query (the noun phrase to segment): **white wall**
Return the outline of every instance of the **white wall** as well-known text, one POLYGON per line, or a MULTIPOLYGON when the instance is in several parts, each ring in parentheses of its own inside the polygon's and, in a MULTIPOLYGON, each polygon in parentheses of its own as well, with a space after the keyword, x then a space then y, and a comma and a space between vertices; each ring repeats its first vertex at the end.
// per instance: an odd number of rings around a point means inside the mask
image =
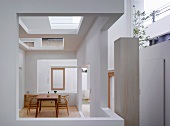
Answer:
MULTIPOLYGON (((164 91, 165 87, 164 80, 164 67, 165 69, 164 63, 164 59, 162 58, 154 59, 142 60, 143 55, 141 58, 142 61, 140 67, 141 67, 140 72, 141 76, 140 77, 140 116, 140 126, 165 126, 164 123, 164 100, 164 91)), ((146 55, 145 57, 147 57, 146 55)))
MULTIPOLYGON (((1 77, 0 82, 1 83, 0 88, 0 93, 1 105, 3 109, 1 109, 0 118, 1 125, 20 126, 35 126, 39 125, 44 126, 49 125, 53 126, 58 125, 68 126, 66 125, 75 126, 85 126, 87 125, 92 126, 96 125, 101 126, 103 125, 108 126, 113 126, 113 124, 117 126, 123 126, 123 121, 121 120, 108 119, 104 118, 96 119, 76 119, 72 120, 66 119, 59 120, 55 119, 43 119, 43 121, 39 119, 28 119, 26 122, 26 119, 22 119, 22 121, 18 121, 18 112, 16 112, 16 109, 19 104, 18 98, 19 96, 18 91, 19 93, 18 74, 18 55, 19 51, 18 44, 18 35, 19 37, 18 26, 19 28, 17 14, 22 13, 35 15, 45 13, 54 13, 71 14, 80 13, 80 15, 84 13, 94 14, 95 13, 100 14, 104 13, 109 14, 118 13, 122 13, 123 9, 122 5, 124 0, 113 0, 115 1, 108 0, 102 1, 104 0, 93 0, 93 2, 90 0, 83 1, 75 0, 69 0, 69 2, 67 5, 65 0, 41 0, 41 2, 33 0, 12 0, 14 1, 8 0, 1 0, 0 9, 0 15, 1 19, 0 22, 1 26, 0 31, 0 42, 2 43, 0 47, 0 59, 2 59, 0 63, 0 70, 1 68, 0 77, 1 77), (3 97, 6 93, 5 98, 3 97), (8 89, 8 93, 6 92, 8 89)), ((30 65, 26 66, 32 71, 36 68, 36 63, 32 61, 30 65)), ((29 75, 27 76, 31 76, 34 78, 29 78, 30 80, 34 80, 36 76, 36 73, 32 72, 35 76, 29 75)), ((31 57, 26 59, 27 61, 31 60, 35 60, 36 57, 31 57)), ((61 56, 56 55, 57 58, 61 56)), ((32 54, 28 54, 28 57, 32 54)), ((35 82, 33 85, 34 86, 35 82)))
POLYGON ((114 103, 115 105, 114 100, 115 95, 113 94, 115 94, 114 89, 115 91, 114 84, 114 77, 113 75, 110 79, 110 91, 111 89, 110 94, 110 109, 113 111, 115 111, 115 106, 114 103))
POLYGON ((88 85, 88 79, 89 81, 88 77, 87 79, 88 73, 82 72, 82 99, 90 99, 90 85, 88 85))
POLYGON ((87 73, 83 72, 82 75, 82 90, 87 90, 87 73))
POLYGON ((91 90, 90 89, 90 65, 88 65, 87 70, 87 89, 91 90))
POLYGON ((19 71, 19 109, 22 109, 24 106, 24 101, 25 87, 25 51, 21 49, 19 49, 19 69, 18 67, 19 71))
MULTIPOLYGON (((29 91, 31 93, 37 93, 37 61, 40 60, 53 60, 58 59, 56 60, 71 59, 76 59, 76 57, 75 52, 68 52, 52 51, 48 51, 48 53, 44 51, 29 51, 27 52, 26 53, 26 79, 25 77, 26 81, 26 91, 29 91)), ((55 66, 54 64, 53 66, 55 66)))
POLYGON ((58 90, 57 94, 58 93, 77 93, 77 68, 67 68, 70 67, 77 67, 77 60, 73 59, 75 60, 38 60, 37 63, 37 93, 47 93, 49 91, 50 93, 54 93, 52 89, 51 91, 51 68, 65 68, 65 90, 58 90))
MULTIPOLYGON (((107 61, 107 33, 104 32, 102 35, 102 32, 100 30, 101 28, 107 20, 105 17, 98 17, 93 26, 86 37, 83 42, 80 46, 77 52, 77 59, 78 67, 81 67, 85 65, 90 65, 90 87, 91 91, 90 98, 90 114, 92 117, 95 116, 105 116, 104 112, 101 110, 101 106, 106 107, 107 107, 107 61), (102 88, 102 93, 100 93, 100 91, 102 88)), ((80 90, 82 89, 81 84, 81 70, 78 70, 78 90, 80 90)), ((83 93, 82 92, 78 92, 78 103, 79 111, 81 108, 81 104, 79 104, 82 98, 79 96, 83 93)))
POLYGON ((140 12, 144 11, 144 0, 132 0, 132 4, 136 6, 135 7, 136 9, 142 11, 140 12))
POLYGON ((123 0, 125 1, 124 6, 125 10, 123 15, 109 28, 108 33, 108 69, 110 70, 114 70, 114 41, 121 37, 131 37, 132 35, 132 27, 131 29, 132 22, 131 24, 132 20, 132 1, 130 0, 123 0))
MULTIPOLYGON (((165 113, 164 111, 165 115, 165 126, 169 126, 170 124, 170 94, 169 89, 170 91, 170 77, 169 79, 170 71, 170 56, 169 58, 170 50, 170 42, 166 42, 164 43, 160 43, 150 47, 144 48, 146 49, 141 49, 140 52, 140 69, 141 69, 140 71, 146 66, 142 65, 147 61, 151 60, 152 59, 165 59, 165 90, 164 88, 165 92, 164 92, 165 94, 165 113)), ((145 78, 145 75, 141 74, 140 73, 140 78, 145 78)), ((142 89, 142 80, 140 80, 140 89, 142 89)), ((153 77, 157 74, 155 72, 153 75, 149 75, 152 77, 153 77)), ((150 98, 149 96, 144 99, 146 100, 150 98)), ((140 107, 142 107, 142 102, 140 102, 140 107)), ((156 68, 154 69, 156 69, 155 71, 158 69, 156 68)), ((141 92, 145 92, 143 91, 141 90, 141 92)), ((156 100, 160 100, 162 99, 158 99, 156 100)), ((152 105, 153 107, 155 106, 153 105, 152 105)), ((160 90, 159 93, 161 92, 160 90)), ((159 112, 158 114, 160 114, 159 112)))
POLYGON ((146 29, 146 33, 149 37, 150 35, 150 38, 157 37, 159 36, 170 32, 170 24, 169 26, 170 19, 170 15, 167 16, 149 25, 148 26, 147 31, 146 29))
MULTIPOLYGON (((37 74, 38 66, 37 61, 51 60, 52 61, 51 64, 52 67, 71 66, 76 66, 76 53, 74 52, 70 52, 52 51, 47 51, 49 52, 43 51, 27 51, 26 54, 26 61, 25 76, 26 74, 25 81, 25 90, 26 92, 29 91, 29 93, 34 94, 38 93, 37 92, 37 79, 38 75, 41 76, 42 72, 41 74, 37 74), (67 61, 70 60, 69 62, 64 62, 67 61), (54 60, 58 60, 58 61, 54 61, 54 60), (57 66, 55 63, 57 62, 57 66)), ((69 94, 70 96, 69 105, 74 105, 75 107, 76 103, 77 93, 74 91, 70 91, 66 90, 68 91, 57 91, 62 95, 64 95, 69 94)), ((50 89, 49 84, 48 84, 46 88, 49 90, 50 89)), ((47 66, 48 68, 48 63, 47 66)), ((48 72, 47 73, 48 75, 48 72)))
POLYGON ((109 28, 108 33, 108 70, 114 70, 114 41, 121 37, 132 37, 133 35, 133 29, 132 25, 133 19, 133 5, 135 5, 136 9, 142 11, 144 10, 144 0, 124 0, 124 6, 125 10, 123 15, 110 27, 112 28, 109 28))

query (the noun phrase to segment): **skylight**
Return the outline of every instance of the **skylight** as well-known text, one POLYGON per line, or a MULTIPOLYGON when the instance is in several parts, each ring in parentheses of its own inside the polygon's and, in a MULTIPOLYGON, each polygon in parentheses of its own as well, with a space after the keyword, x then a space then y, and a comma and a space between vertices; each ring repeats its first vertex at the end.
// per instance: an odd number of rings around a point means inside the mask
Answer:
POLYGON ((53 17, 49 17, 49 21, 50 23, 51 29, 66 29, 79 30, 79 28, 81 24, 83 17, 79 16, 51 16, 53 17))

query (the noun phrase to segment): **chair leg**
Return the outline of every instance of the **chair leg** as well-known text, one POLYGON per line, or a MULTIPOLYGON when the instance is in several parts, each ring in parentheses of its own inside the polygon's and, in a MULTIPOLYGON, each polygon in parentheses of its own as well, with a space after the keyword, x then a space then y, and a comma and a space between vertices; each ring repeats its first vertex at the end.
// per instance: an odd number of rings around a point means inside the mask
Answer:
POLYGON ((67 107, 67 111, 68 115, 69 115, 68 105, 67 107))
POLYGON ((58 114, 57 115, 59 116, 59 108, 57 108, 57 112, 58 114))
POLYGON ((28 114, 28 110, 30 113, 30 106, 28 106, 27 111, 27 116, 28 114))

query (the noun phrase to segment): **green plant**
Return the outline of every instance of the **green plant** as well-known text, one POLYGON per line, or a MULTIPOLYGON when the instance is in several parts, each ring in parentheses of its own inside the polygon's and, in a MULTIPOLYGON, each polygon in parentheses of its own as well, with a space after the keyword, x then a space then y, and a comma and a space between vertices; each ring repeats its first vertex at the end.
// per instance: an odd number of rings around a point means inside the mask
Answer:
POLYGON ((139 38, 139 46, 140 48, 145 47, 147 47, 146 41, 147 43, 149 40, 149 36, 146 35, 146 31, 147 27, 145 25, 144 27, 144 22, 149 18, 151 17, 149 16, 147 16, 145 12, 146 11, 140 12, 138 9, 138 12, 133 4, 134 13, 133 16, 133 37, 135 37, 139 38))

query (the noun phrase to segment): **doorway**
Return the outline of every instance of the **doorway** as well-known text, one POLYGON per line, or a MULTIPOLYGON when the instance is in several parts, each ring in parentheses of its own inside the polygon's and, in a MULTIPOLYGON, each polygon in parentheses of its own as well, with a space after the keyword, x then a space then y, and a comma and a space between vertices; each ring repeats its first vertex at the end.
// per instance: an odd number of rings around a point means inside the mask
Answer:
POLYGON ((90 117, 90 68, 89 67, 86 67, 82 68, 82 112, 85 118, 86 117, 90 117))
POLYGON ((108 72, 108 108, 110 108, 113 112, 114 110, 114 71, 112 70, 108 72))
POLYGON ((22 109, 24 105, 22 104, 24 104, 23 101, 23 95, 24 93, 23 92, 23 87, 24 89, 23 84, 22 80, 23 82, 22 77, 23 77, 22 72, 22 67, 19 67, 19 110, 21 110, 22 109))

